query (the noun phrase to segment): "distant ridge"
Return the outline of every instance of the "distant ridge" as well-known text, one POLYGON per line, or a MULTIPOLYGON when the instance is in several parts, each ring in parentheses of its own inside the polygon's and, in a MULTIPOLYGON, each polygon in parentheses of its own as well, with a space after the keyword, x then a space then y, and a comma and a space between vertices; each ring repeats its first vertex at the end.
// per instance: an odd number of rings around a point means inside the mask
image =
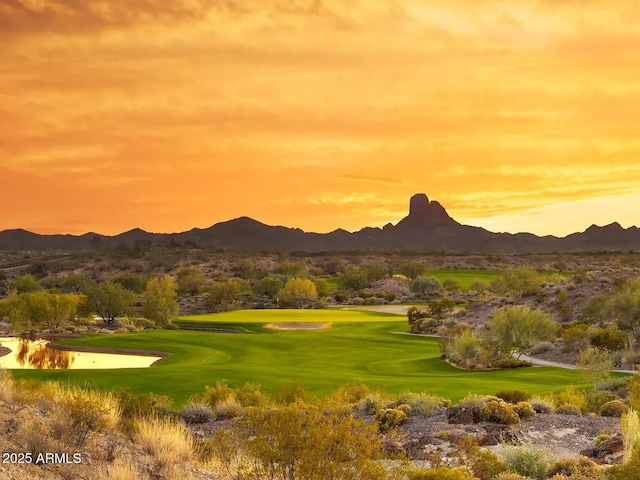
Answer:
POLYGON ((358 250, 381 251, 385 250, 396 251, 441 252, 463 254, 508 254, 601 251, 640 251, 640 229, 634 226, 626 229, 616 222, 603 226, 592 225, 583 232, 570 234, 565 237, 546 236, 540 237, 530 233, 493 233, 483 228, 460 224, 451 217, 439 202, 429 200, 426 194, 420 193, 411 197, 409 204, 409 214, 395 225, 389 223, 382 228, 366 227, 352 234, 341 228, 326 234, 305 232, 300 229, 267 225, 246 216, 219 223, 204 229, 195 228, 187 232, 167 234, 147 232, 138 228, 113 236, 90 233, 78 236, 70 235, 40 235, 21 229, 0 231, 0 250, 77 250, 103 248, 112 248, 122 245, 146 248, 157 245, 193 245, 223 249, 278 251, 351 251, 358 250))

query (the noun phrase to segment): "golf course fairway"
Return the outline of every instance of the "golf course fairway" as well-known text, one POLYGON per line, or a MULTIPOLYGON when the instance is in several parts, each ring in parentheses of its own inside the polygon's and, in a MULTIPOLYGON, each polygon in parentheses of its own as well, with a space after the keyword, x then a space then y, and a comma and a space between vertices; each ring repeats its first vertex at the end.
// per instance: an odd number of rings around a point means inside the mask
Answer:
POLYGON ((492 394, 505 389, 520 389, 536 394, 543 394, 564 389, 571 384, 580 388, 590 387, 578 371, 541 367, 488 371, 465 371, 454 368, 440 358, 438 339, 393 333, 407 331, 406 316, 378 312, 337 309, 318 310, 247 310, 180 317, 173 322, 182 328, 220 329, 235 330, 245 333, 178 330, 148 330, 125 334, 97 334, 61 342, 70 345, 162 351, 174 354, 161 359, 153 368, 92 370, 14 370, 13 377, 87 384, 113 391, 127 389, 134 393, 146 394, 151 392, 172 397, 178 406, 183 405, 191 394, 203 392, 204 387, 225 379, 232 386, 241 386, 246 382, 259 384, 266 393, 282 382, 299 382, 314 395, 324 395, 349 382, 359 380, 372 387, 395 393, 403 391, 428 392, 456 401, 470 393, 492 394), (309 322, 325 325, 323 329, 282 330, 263 327, 268 324, 309 322))

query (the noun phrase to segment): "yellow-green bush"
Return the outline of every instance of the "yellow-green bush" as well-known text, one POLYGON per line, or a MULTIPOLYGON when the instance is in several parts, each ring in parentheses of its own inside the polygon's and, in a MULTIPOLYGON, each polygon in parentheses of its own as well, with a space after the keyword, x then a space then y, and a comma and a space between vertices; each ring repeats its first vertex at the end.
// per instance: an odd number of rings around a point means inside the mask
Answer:
POLYGON ((555 409, 555 413, 557 414, 568 415, 577 415, 575 416, 581 415, 581 412, 578 406, 570 404, 563 404, 555 409))
POLYGON ((402 411, 398 409, 385 409, 375 414, 374 418, 378 424, 381 432, 386 432, 406 422, 407 420, 407 415, 402 411))
POLYGON ((453 468, 445 466, 439 466, 441 467, 432 468, 428 470, 421 469, 408 472, 408 480, 473 480, 475 478, 470 470, 464 467, 453 468))
POLYGON ((588 404, 587 399, 584 393, 575 389, 575 387, 571 385, 564 390, 553 395, 553 400, 556 408, 566 405, 573 405, 582 413, 588 413, 588 404))
POLYGON ((534 418, 537 414, 529 402, 523 401, 513 406, 513 410, 518 416, 521 420, 530 419, 534 418))
POLYGON ((484 421, 499 423, 507 425, 514 425, 520 423, 520 419, 514 410, 512 406, 503 400, 496 397, 485 397, 484 405, 481 411, 481 417, 484 421))
POLYGON ((620 417, 629 411, 629 407, 620 401, 616 400, 605 403, 602 407, 599 412, 601 416, 620 417))
POLYGON ((573 479, 579 476, 594 480, 605 480, 605 477, 603 468, 591 460, 586 457, 581 457, 579 458, 573 458, 558 460, 549 466, 546 473, 547 477, 552 477, 559 475, 572 478, 573 479))

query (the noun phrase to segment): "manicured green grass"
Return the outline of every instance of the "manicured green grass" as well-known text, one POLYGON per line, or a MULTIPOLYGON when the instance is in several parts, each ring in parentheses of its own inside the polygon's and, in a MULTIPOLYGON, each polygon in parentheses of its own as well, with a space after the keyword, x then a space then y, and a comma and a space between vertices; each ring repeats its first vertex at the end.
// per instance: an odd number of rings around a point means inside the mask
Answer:
POLYGON ((329 292, 332 292, 338 289, 338 279, 337 275, 332 277, 328 277, 324 278, 328 286, 329 292))
POLYGON ((450 279, 457 281, 462 290, 470 290, 475 281, 480 281, 488 284, 493 280, 500 277, 502 273, 501 271, 489 270, 470 270, 439 269, 435 270, 429 270, 425 272, 425 275, 435 277, 441 282, 445 280, 450 279))
POLYGON ((95 335, 82 339, 66 340, 66 344, 167 351, 175 354, 163 359, 153 368, 118 370, 15 370, 14 375, 19 378, 50 379, 83 384, 87 383, 108 389, 127 389, 137 393, 153 392, 171 396, 180 406, 191 395, 223 379, 236 387, 248 382, 259 384, 268 392, 283 381, 299 381, 313 394, 326 395, 341 385, 358 379, 371 386, 394 393, 406 390, 431 392, 456 401, 471 392, 491 394, 503 389, 520 389, 539 394, 561 390, 570 384, 585 388, 589 385, 574 371, 551 368, 537 368, 478 372, 457 370, 441 360, 437 339, 390 333, 406 331, 406 317, 369 311, 327 310, 252 310, 184 317, 175 321, 177 325, 210 328, 240 328, 253 334, 214 333, 187 331, 149 330, 133 334, 95 335), (311 322, 332 323, 332 328, 312 331, 272 331, 261 326, 273 322, 311 322))

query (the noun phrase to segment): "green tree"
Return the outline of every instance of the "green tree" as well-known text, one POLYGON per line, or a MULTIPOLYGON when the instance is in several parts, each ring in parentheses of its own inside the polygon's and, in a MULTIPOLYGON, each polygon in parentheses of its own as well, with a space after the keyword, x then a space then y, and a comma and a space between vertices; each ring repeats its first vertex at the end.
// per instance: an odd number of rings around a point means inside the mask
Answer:
POLYGON ((608 310, 620 329, 628 332, 636 341, 640 341, 640 279, 631 279, 624 282, 613 296, 608 310))
POLYGON ((322 278, 314 278, 313 281, 315 285, 318 297, 319 297, 323 298, 328 296, 329 294, 329 285, 326 279, 322 278))
POLYGON ((426 265, 420 262, 405 262, 400 264, 397 268, 400 273, 405 276, 411 280, 413 280, 419 276, 424 274, 426 270, 426 265))
POLYGON ((495 311, 493 317, 488 323, 489 329, 486 334, 486 344, 490 345, 500 352, 512 354, 517 352, 519 357, 525 349, 529 348, 542 341, 554 340, 558 327, 557 323, 541 310, 520 306, 499 309, 495 311))
POLYGON ((367 263, 363 268, 366 278, 369 283, 375 282, 386 277, 388 273, 388 269, 386 264, 379 262, 367 263))
POLYGON ((613 361, 611 356, 607 350, 592 347, 584 350, 581 353, 578 360, 577 365, 582 371, 585 378, 593 384, 594 388, 603 383, 610 377, 613 366, 613 361))
POLYGON ((434 277, 421 276, 416 277, 411 283, 410 286, 410 291, 417 295, 421 297, 428 297, 437 293, 442 290, 442 284, 434 277))
POLYGON ((34 292, 42 289, 41 285, 38 282, 32 274, 26 274, 16 278, 11 284, 12 289, 14 289, 17 293, 21 293, 34 292))
POLYGON ((180 269, 177 273, 177 279, 178 293, 181 295, 188 295, 195 296, 201 293, 205 287, 206 281, 203 274, 199 269, 190 267, 180 269))
POLYGON ((318 295, 314 282, 306 278, 295 277, 290 279, 278 293, 278 304, 282 307, 287 307, 302 308, 311 301, 317 299, 318 295))
POLYGON ((283 284, 282 279, 272 276, 268 276, 263 278, 256 282, 253 288, 254 293, 259 296, 266 296, 272 299, 276 298, 278 291, 282 288, 283 284))
POLYGON ((23 293, 5 300, 4 310, 16 329, 27 329, 58 328, 61 324, 74 320, 78 306, 82 299, 81 295, 56 293, 40 290, 39 291, 23 293))
POLYGON ((171 323, 171 319, 177 315, 179 310, 179 305, 175 299, 177 294, 177 284, 175 278, 167 275, 160 277, 155 277, 148 281, 145 291, 143 294, 144 300, 142 311, 143 315, 148 318, 155 321, 161 325, 165 326, 171 323))
POLYGON ((237 306, 239 302, 241 293, 241 288, 239 282, 234 279, 217 282, 213 283, 209 289, 208 295, 205 302, 205 305, 209 311, 218 312, 231 310, 237 306))
POLYGON ((538 272, 532 267, 525 267, 517 269, 507 269, 503 272, 501 277, 492 282, 492 288, 499 293, 508 294, 516 301, 520 301, 525 296, 535 294, 541 287, 542 279, 538 272))
POLYGON ((119 284, 109 281, 93 288, 88 292, 85 304, 85 309, 100 316, 106 324, 113 324, 118 317, 127 314, 131 309, 135 300, 135 294, 119 284))
POLYGON ((87 294, 89 290, 95 287, 95 283, 92 278, 87 275, 83 273, 72 273, 65 277, 62 283, 62 290, 66 293, 83 294, 87 294))
POLYGON ((352 267, 345 267, 339 275, 337 279, 337 284, 340 289, 347 290, 356 290, 364 288, 370 285, 370 283, 365 272, 362 268, 350 266, 352 267))
POLYGON ((140 274, 124 273, 114 276, 111 280, 112 283, 117 284, 130 291, 136 294, 141 294, 145 291, 148 279, 147 275, 140 274))
POLYGON ((290 277, 298 277, 302 276, 306 274, 306 269, 305 265, 299 262, 293 261, 284 261, 278 264, 277 264, 274 270, 274 273, 279 274, 286 275, 290 277))

